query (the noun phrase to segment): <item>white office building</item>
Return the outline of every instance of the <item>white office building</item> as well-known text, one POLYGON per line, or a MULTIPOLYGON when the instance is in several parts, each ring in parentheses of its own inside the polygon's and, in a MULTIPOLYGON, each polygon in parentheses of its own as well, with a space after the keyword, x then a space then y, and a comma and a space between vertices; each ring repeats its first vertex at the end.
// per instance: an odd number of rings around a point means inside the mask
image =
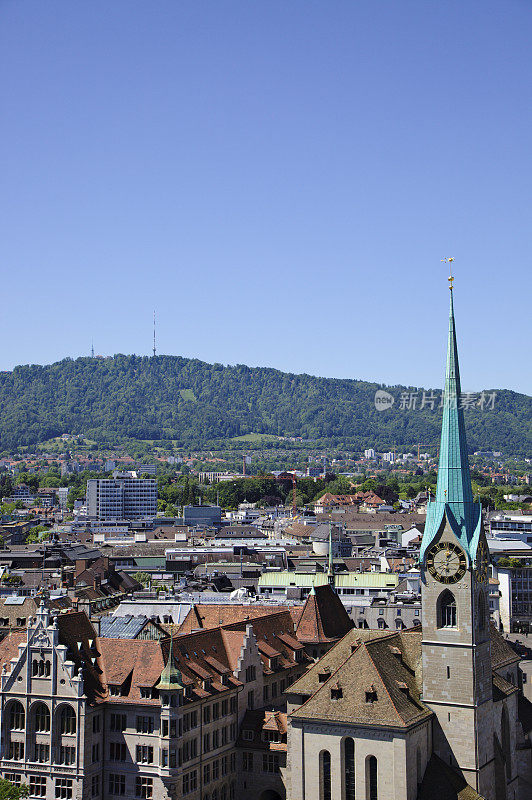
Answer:
POLYGON ((111 479, 96 479, 88 480, 86 501, 87 509, 87 516, 91 519, 104 520, 129 520, 155 517, 157 513, 157 480, 128 477, 118 477, 111 479))

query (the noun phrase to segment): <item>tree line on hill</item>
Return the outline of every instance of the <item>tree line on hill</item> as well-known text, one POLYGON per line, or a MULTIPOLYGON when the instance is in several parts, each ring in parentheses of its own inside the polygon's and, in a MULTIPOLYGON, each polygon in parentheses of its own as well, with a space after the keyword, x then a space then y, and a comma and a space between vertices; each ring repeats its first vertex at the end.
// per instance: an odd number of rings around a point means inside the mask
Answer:
MULTIPOLYGON (((49 366, 31 365, 17 367, 11 372, 0 372, 0 449, 9 450, 42 442, 65 433, 82 434, 105 445, 127 440, 167 440, 185 447, 199 447, 253 433, 289 437, 359 449, 371 446, 384 451, 394 445, 412 447, 419 441, 426 447, 438 444, 442 416, 437 408, 400 408, 401 392, 421 395, 422 390, 402 386, 386 387, 396 401, 390 410, 376 411, 374 400, 379 384, 349 379, 333 379, 287 373, 268 368, 251 368, 243 365, 227 366, 174 356, 143 357, 132 355, 117 355, 109 359, 91 358, 65 359, 49 366)), ((498 449, 518 455, 531 452, 532 397, 505 390, 497 390, 495 408, 483 411, 477 407, 466 411, 468 439, 471 449, 498 449)))

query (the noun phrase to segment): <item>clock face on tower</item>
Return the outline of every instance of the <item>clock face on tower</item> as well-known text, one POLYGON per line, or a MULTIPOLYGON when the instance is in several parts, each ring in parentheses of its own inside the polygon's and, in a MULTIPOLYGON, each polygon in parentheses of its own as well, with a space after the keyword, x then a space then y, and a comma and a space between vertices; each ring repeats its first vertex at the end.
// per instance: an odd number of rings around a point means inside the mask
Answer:
POLYGON ((467 567, 465 555, 462 549, 457 544, 446 542, 440 542, 431 546, 427 552, 426 564, 429 572, 434 579, 445 584, 452 584, 457 582, 464 576, 467 567))
POLYGON ((488 577, 488 566, 489 562, 488 551, 486 544, 486 542, 481 538, 477 546, 476 561, 476 569, 475 571, 477 582, 485 582, 488 577))

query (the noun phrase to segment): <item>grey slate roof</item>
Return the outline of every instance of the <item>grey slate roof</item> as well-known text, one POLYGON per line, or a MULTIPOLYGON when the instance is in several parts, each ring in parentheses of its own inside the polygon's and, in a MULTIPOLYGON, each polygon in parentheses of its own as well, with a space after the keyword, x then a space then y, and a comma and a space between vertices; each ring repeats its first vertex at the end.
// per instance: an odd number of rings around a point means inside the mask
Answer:
POLYGON ((134 616, 130 615, 122 616, 113 616, 109 615, 100 618, 100 637, 107 638, 134 639, 143 629, 150 619, 144 615, 134 616))

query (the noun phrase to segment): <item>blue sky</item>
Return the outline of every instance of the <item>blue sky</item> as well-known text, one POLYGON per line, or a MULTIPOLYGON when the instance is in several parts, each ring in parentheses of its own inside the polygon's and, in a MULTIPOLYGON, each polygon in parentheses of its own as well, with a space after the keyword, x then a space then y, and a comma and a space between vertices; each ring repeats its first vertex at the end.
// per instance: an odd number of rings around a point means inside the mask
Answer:
POLYGON ((1 231, 3 335, 0 339, 0 369, 89 354, 92 338, 97 353, 150 353, 153 309, 158 311, 158 351, 232 364, 267 365, 289 371, 438 387, 443 382, 448 296, 444 255, 456 257, 455 305, 464 391, 500 387, 531 393, 530 344, 532 132, 531 76, 532 3, 524 0, 315 0, 142 0, 62 1, 0 0, 1 231))

